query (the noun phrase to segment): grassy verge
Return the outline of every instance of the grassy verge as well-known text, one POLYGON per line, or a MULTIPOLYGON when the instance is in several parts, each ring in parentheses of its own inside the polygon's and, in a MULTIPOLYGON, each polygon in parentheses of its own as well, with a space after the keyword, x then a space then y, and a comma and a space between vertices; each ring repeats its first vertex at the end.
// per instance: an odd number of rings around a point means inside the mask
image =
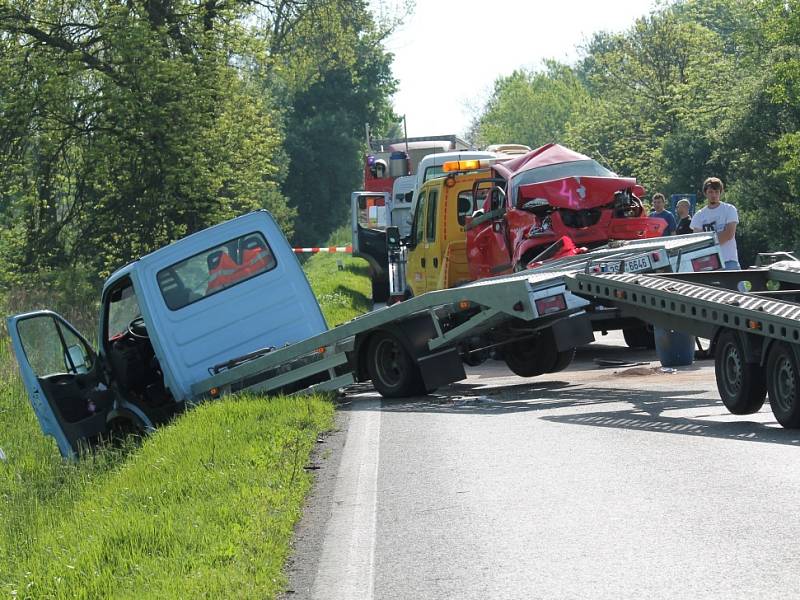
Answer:
MULTIPOLYGON (((270 398, 242 396, 210 403, 188 412, 138 445, 103 449, 74 463, 63 462, 52 439, 42 436, 16 369, 6 333, 0 330, 0 446, 7 457, 0 461, 0 594, 18 598, 273 598, 284 586, 283 569, 294 524, 300 515, 303 499, 311 480, 304 468, 319 433, 332 427, 333 404, 324 398, 270 398)), ((340 271, 335 256, 318 255, 304 265, 331 327, 363 313, 370 306, 368 273, 364 262, 345 257, 340 271)))
POLYGON ((314 292, 320 303, 329 327, 334 327, 370 310, 372 304, 370 280, 368 274, 368 267, 365 261, 340 254, 317 254, 305 262, 304 269, 314 292))

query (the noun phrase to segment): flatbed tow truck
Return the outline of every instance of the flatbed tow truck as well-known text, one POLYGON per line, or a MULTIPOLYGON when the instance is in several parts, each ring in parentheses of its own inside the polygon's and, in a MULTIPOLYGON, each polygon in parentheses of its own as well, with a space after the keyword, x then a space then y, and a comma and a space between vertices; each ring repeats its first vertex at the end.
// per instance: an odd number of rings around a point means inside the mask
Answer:
MULTIPOLYGON (((328 331, 318 304, 288 242, 267 211, 258 211, 193 234, 117 270, 105 283, 101 298, 96 351, 71 324, 52 311, 37 311, 9 317, 8 330, 30 400, 44 433, 54 437, 63 456, 71 456, 116 432, 148 431, 191 405, 239 391, 284 392, 336 390, 354 382, 370 380, 384 397, 401 397, 425 393, 465 377, 463 363, 473 351, 466 342, 482 333, 499 352, 509 344, 547 334, 557 351, 573 348, 594 340, 589 312, 591 301, 567 288, 570 276, 579 271, 680 270, 695 261, 719 261, 719 248, 714 234, 630 241, 614 248, 599 249, 553 265, 429 293, 364 315, 328 331)), ((544 364, 539 373, 557 370, 561 366, 544 364)))
POLYGON ((745 415, 760 411, 768 394, 772 412, 779 424, 787 428, 800 428, 800 262, 791 255, 784 255, 782 260, 745 270, 690 273, 630 274, 576 273, 565 281, 569 290, 597 305, 612 307, 623 315, 644 320, 662 328, 710 339, 714 355, 716 383, 723 403, 732 414, 745 415), (737 291, 742 281, 749 292, 737 291))

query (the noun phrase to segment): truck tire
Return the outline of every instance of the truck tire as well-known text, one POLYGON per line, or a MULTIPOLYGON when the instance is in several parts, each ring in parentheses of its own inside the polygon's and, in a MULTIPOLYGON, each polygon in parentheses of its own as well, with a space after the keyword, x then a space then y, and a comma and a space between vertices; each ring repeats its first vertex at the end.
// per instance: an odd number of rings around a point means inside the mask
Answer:
POLYGON ((373 279, 371 280, 372 288, 372 295, 373 303, 383 303, 387 302, 389 295, 388 282, 386 281, 373 279))
POLYGON ((548 372, 552 373, 561 371, 571 364, 574 358, 576 351, 575 347, 565 351, 557 352, 555 362, 552 368, 548 369, 548 372))
POLYGON ((624 339, 628 347, 633 348, 655 349, 655 342, 654 333, 652 327, 646 324, 639 325, 622 329, 624 339))
POLYGON ((776 419, 783 427, 793 429, 800 428, 800 372, 798 356, 798 351, 795 345, 780 342, 774 345, 770 351, 766 366, 767 380, 767 385, 772 412, 776 419))
POLYGON ((535 339, 509 343, 503 351, 503 357, 510 370, 515 374, 522 377, 534 377, 542 374, 561 371, 571 363, 575 354, 575 347, 564 351, 557 351, 554 343, 545 337, 535 339))
POLYGON ((394 398, 411 396, 425 391, 421 375, 418 368, 404 346, 396 336, 391 333, 383 331, 375 334, 369 341, 366 360, 368 373, 376 390, 385 398, 394 398))
POLYGON ((540 375, 546 372, 546 367, 542 362, 538 350, 538 345, 529 339, 525 341, 513 342, 507 345, 503 350, 503 357, 506 364, 513 373, 521 377, 532 377, 540 375))
POLYGON ((717 386, 721 398, 725 406, 732 414, 741 415, 752 414, 759 411, 764 404, 767 387, 764 369, 760 365, 746 362, 745 350, 740 337, 734 330, 723 330, 719 336, 716 344, 715 371, 717 386))

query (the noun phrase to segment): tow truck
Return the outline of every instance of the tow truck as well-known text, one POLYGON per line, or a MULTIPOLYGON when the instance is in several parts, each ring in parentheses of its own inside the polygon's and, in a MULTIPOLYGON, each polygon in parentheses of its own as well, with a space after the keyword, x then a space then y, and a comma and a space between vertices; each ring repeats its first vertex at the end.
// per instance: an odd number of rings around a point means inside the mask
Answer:
MULTIPOLYGON (((500 350, 552 331, 552 347, 559 351, 590 343, 594 338, 587 312, 590 301, 567 290, 567 270, 529 271, 429 292, 329 329, 293 250, 268 211, 258 211, 200 231, 130 263, 112 274, 103 286, 97 333, 98 349, 94 349, 83 335, 58 314, 44 309, 7 318, 12 345, 30 401, 44 433, 54 437, 61 453, 68 458, 118 432, 149 431, 191 405, 241 391, 297 393, 340 389, 354 382, 370 380, 383 397, 401 397, 425 393, 465 377, 463 361, 472 354, 468 341, 481 336, 500 350)), ((720 253, 713 234, 697 234, 706 240, 670 240, 670 250, 649 239, 650 244, 584 254, 585 268, 608 268, 613 263, 641 256, 649 268, 674 268, 687 260, 681 249, 692 247, 695 255, 720 253)), ((529 374, 541 373, 554 366, 543 362, 529 367, 529 374)))

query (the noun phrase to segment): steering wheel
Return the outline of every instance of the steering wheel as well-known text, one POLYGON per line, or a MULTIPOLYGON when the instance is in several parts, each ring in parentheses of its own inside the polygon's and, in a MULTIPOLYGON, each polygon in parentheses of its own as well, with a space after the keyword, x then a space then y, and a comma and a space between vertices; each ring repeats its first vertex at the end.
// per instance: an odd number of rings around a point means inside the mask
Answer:
POLYGON ((149 339, 145 322, 142 316, 138 316, 131 321, 128 325, 127 329, 129 333, 133 338, 138 339, 149 339))

